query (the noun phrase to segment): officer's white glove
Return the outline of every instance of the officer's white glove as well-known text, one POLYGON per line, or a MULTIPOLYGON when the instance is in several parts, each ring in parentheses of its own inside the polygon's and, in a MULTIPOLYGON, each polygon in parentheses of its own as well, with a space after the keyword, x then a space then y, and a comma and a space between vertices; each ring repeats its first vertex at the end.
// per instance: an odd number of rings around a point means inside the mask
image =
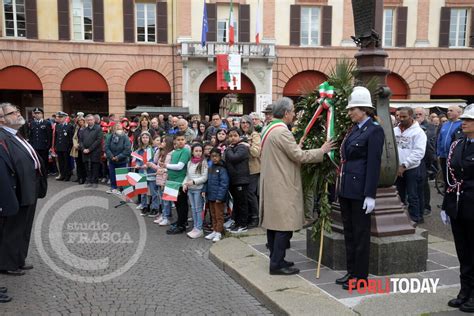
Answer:
POLYGON ((443 224, 448 225, 450 224, 450 218, 443 209, 440 213, 441 221, 442 219, 443 224))
POLYGON ((367 209, 366 210, 365 214, 369 214, 372 213, 375 207, 375 199, 368 197, 366 197, 363 204, 363 209, 367 209))

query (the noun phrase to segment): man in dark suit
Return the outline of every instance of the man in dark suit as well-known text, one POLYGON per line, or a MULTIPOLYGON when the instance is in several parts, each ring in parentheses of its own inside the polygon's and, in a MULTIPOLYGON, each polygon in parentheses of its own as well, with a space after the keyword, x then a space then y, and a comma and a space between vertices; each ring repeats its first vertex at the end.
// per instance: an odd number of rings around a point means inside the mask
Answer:
POLYGON ((53 136, 54 147, 53 148, 55 153, 57 157, 59 168, 60 175, 55 180, 62 181, 69 181, 71 177, 71 171, 69 167, 70 152, 73 144, 74 127, 66 122, 67 113, 60 111, 56 115, 56 120, 57 122, 54 129, 53 136))
POLYGON ((0 272, 11 275, 23 275, 25 270, 34 268, 25 262, 28 252, 31 233, 35 212, 37 199, 41 193, 40 187, 46 173, 40 158, 32 147, 22 136, 18 134, 18 130, 25 124, 25 121, 16 107, 9 103, 2 103, 0 106, 0 115, 4 120, 0 125, 0 140, 13 169, 9 177, 14 177, 15 184, 10 190, 14 190, 16 194, 10 194, 2 189, 0 194, 9 194, 1 201, 16 198, 19 205, 18 212, 13 216, 3 217, 2 232, 2 240, 0 244, 0 272))
MULTIPOLYGON (((3 242, 4 226, 8 218, 9 217, 17 214, 19 209, 19 203, 16 194, 16 186, 17 188, 15 168, 14 169, 4 140, 0 140, 0 179, 3 179, 0 182, 0 255, 2 255, 1 249, 3 249, 2 242, 3 242)), ((8 290, 6 287, 0 287, 0 303, 5 303, 9 302, 13 299, 6 294, 8 290)), ((3 115, 0 115, 0 125, 4 125, 4 120, 3 115)))
POLYGON ((28 139, 33 148, 34 148, 45 164, 47 164, 48 160, 49 149, 51 148, 52 136, 52 128, 51 123, 43 118, 43 110, 40 108, 36 108, 32 111, 34 118, 29 124, 29 128, 28 139))
POLYGON ((98 184, 98 180, 99 172, 102 150, 102 144, 103 134, 101 128, 97 123, 95 125, 94 116, 90 114, 86 116, 86 121, 87 127, 83 130, 81 139, 80 140, 79 149, 83 155, 83 161, 86 167, 87 178, 87 182, 86 186, 88 187, 93 186, 91 187, 97 188, 98 184))

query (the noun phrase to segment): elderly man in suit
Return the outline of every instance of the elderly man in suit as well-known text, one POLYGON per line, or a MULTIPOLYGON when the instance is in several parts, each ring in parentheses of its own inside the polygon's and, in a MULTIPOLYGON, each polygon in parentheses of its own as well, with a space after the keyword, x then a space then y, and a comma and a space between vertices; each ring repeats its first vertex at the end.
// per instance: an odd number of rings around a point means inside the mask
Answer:
POLYGON ((293 135, 288 129, 287 125, 291 123, 295 115, 293 101, 285 97, 278 100, 273 107, 273 120, 264 130, 262 134, 261 151, 260 204, 260 216, 262 227, 267 229, 267 239, 270 252, 270 275, 289 275, 299 273, 299 269, 292 267, 293 263, 284 260, 287 247, 294 231, 302 229, 304 220, 303 207, 303 190, 300 169, 302 163, 317 163, 322 161, 325 154, 334 148, 334 143, 329 141, 323 144, 320 149, 302 150, 295 141, 293 135))
POLYGON ((99 125, 95 124, 93 115, 90 114, 86 116, 86 122, 87 126, 82 133, 82 137, 80 138, 79 147, 83 155, 83 161, 86 167, 87 178, 87 182, 86 186, 91 187, 98 188, 98 180, 100 164, 101 161, 103 133, 99 125))
POLYGON ((14 188, 14 193, 1 200, 17 198, 19 206, 18 212, 14 216, 3 217, 2 232, 2 240, 0 244, 0 272, 6 274, 18 276, 24 274, 24 270, 32 269, 34 267, 25 263, 28 252, 31 233, 36 207, 37 199, 45 194, 43 185, 46 176, 46 171, 40 157, 37 154, 34 149, 17 131, 26 123, 18 109, 13 105, 9 103, 2 103, 0 106, 0 115, 4 121, 0 123, 0 140, 13 169, 10 176, 15 178, 15 184, 10 191, 14 188))

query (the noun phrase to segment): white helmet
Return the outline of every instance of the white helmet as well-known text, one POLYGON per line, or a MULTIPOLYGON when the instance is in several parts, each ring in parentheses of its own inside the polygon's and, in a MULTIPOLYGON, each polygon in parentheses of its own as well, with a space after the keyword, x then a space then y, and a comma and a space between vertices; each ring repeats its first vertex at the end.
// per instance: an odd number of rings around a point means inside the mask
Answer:
POLYGON ((348 102, 346 109, 348 109, 356 107, 365 107, 374 108, 372 104, 371 97, 371 95, 368 89, 364 87, 358 86, 357 86, 353 88, 353 91, 350 96, 348 102))
POLYGON ((463 114, 459 117, 462 119, 474 119, 474 103, 472 104, 471 104, 465 108, 463 114))

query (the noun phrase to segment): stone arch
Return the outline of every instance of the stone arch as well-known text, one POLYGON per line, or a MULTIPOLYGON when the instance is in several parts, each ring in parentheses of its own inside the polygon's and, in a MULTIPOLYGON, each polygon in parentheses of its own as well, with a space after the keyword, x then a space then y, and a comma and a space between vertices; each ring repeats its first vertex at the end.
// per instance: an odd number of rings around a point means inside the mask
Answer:
POLYGON ((396 73, 392 72, 387 76, 387 84, 391 90, 392 94, 391 98, 394 99, 408 99, 410 95, 410 88, 408 84, 403 77, 402 77, 396 73))

